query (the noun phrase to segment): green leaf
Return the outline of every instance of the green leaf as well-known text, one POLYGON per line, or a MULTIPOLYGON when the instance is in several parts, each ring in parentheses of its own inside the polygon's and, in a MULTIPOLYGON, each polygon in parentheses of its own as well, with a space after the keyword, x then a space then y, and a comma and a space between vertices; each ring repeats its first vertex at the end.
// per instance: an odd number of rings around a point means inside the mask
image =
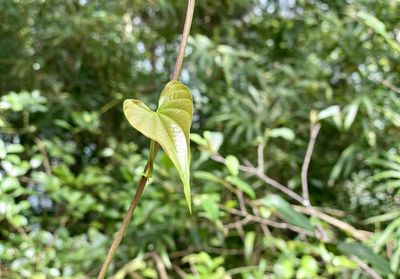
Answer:
POLYGON ((256 196, 255 192, 251 186, 247 183, 236 176, 228 176, 227 178, 226 176, 226 181, 232 184, 245 193, 250 197, 254 200, 256 196))
POLYGON ((232 155, 229 155, 226 157, 225 164, 228 170, 233 176, 237 176, 239 173, 239 161, 236 157, 232 155))
POLYGON ((221 179, 212 173, 204 171, 197 171, 193 173, 194 178, 204 180, 213 182, 217 183, 221 183, 221 179))
POLYGON ((383 36, 387 36, 385 25, 384 23, 374 16, 364 11, 359 11, 357 14, 357 16, 363 20, 365 24, 374 29, 374 31, 383 36))
POLYGON ((301 259, 301 266, 305 269, 312 272, 313 276, 314 275, 317 273, 318 269, 318 263, 312 256, 308 255, 303 255, 301 259))
POLYGON ((357 146, 353 144, 353 145, 348 146, 341 154, 339 159, 338 159, 331 172, 328 180, 328 184, 329 186, 333 186, 336 181, 344 171, 346 168, 346 164, 348 167, 351 163, 354 157, 357 150, 357 146))
POLYGON ((300 267, 297 271, 296 277, 300 279, 301 278, 316 278, 317 276, 316 277, 318 270, 318 263, 312 256, 308 255, 303 255, 300 262, 300 267))
POLYGON ((385 222, 390 220, 395 219, 400 217, 400 210, 394 210, 396 211, 389 212, 381 215, 375 216, 368 218, 363 222, 366 224, 372 224, 377 222, 382 223, 380 222, 385 222))
POLYGON ((293 131, 289 128, 283 127, 279 128, 275 128, 269 131, 269 136, 272 138, 282 138, 289 141, 293 141, 295 139, 295 135, 293 131))
POLYGON ((213 154, 217 153, 219 149, 223 142, 223 134, 219 132, 216 132, 206 131, 202 134, 204 135, 204 139, 207 141, 209 149, 210 149, 211 153, 213 153, 213 154))
POLYGON ((318 120, 320 120, 328 118, 333 116, 337 114, 340 114, 340 106, 336 105, 332 105, 334 106, 330 106, 322 110, 318 113, 318 120))
POLYGON ((370 14, 365 11, 359 11, 357 14, 358 17, 363 20, 364 24, 365 24, 373 29, 376 33, 380 35, 387 41, 389 45, 397 51, 400 51, 400 44, 399 44, 389 36, 389 33, 387 32, 385 24, 380 20, 376 17, 370 14))
POLYGON ((28 223, 27 218, 24 216, 20 215, 17 215, 10 217, 9 220, 14 226, 19 227, 26 226, 28 223))
POLYGON ((396 220, 389 224, 382 233, 379 233, 377 238, 375 239, 374 240, 374 247, 380 249, 386 244, 389 243, 390 239, 392 238, 396 238, 395 231, 396 230, 400 227, 400 219, 396 219, 396 220))
POLYGON ((295 211, 289 203, 278 195, 270 195, 262 199, 262 202, 267 206, 271 206, 273 207, 281 214, 282 218, 291 224, 305 229, 311 231, 315 230, 314 229, 307 217, 295 211))
POLYGON ((356 118, 359 106, 359 102, 357 101, 352 103, 347 107, 347 114, 344 121, 344 126, 345 130, 348 130, 351 126, 356 118))
POLYGON ((244 242, 244 255, 247 262, 249 262, 253 253, 255 240, 256 236, 255 232, 251 231, 246 234, 244 242))
POLYGON ((178 81, 173 80, 168 83, 161 92, 157 111, 153 111, 142 102, 138 100, 130 99, 124 101, 124 113, 130 124, 137 130, 149 138, 157 142, 162 147, 177 169, 182 181, 185 195, 190 212, 191 210, 190 183, 190 147, 189 134, 192 121, 193 103, 192 97, 188 88, 178 81))
POLYGON ((214 196, 206 195, 202 200, 202 201, 201 205, 205 212, 204 216, 212 221, 216 222, 219 220, 220 212, 219 208, 218 207, 218 201, 219 197, 218 196, 214 196))
POLYGON ((371 178, 375 181, 379 181, 380 180, 392 178, 395 179, 400 179, 400 171, 394 170, 386 170, 388 171, 383 171, 378 173, 371 178))
POLYGON ((346 254, 357 256, 361 259, 366 261, 372 265, 379 273, 386 274, 391 273, 390 265, 388 261, 378 254, 377 254, 370 248, 362 244, 358 243, 350 243, 340 242, 337 247, 341 251, 346 254))
POLYGON ((393 270, 398 270, 400 261, 400 246, 399 244, 397 248, 392 255, 390 262, 391 268, 393 270))
POLYGON ((204 146, 208 145, 207 144, 207 141, 202 137, 198 134, 192 133, 190 135, 190 140, 194 142, 199 145, 204 146))
POLYGON ((274 264, 274 268, 273 270, 275 275, 277 275, 277 278, 285 278, 283 279, 289 278, 293 278, 293 277, 295 273, 295 269, 294 262, 289 259, 285 258, 281 258, 279 261, 274 264))
POLYGON ((24 150, 24 146, 20 144, 10 144, 5 147, 7 153, 22 153, 24 150))

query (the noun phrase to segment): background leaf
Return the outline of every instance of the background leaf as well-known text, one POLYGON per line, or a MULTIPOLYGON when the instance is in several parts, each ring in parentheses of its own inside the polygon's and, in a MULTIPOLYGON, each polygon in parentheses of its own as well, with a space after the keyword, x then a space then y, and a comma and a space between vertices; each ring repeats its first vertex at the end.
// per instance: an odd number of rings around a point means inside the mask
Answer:
POLYGON ((288 202, 279 196, 277 195, 270 195, 262 199, 263 204, 274 207, 281 215, 283 219, 291 224, 298 226, 309 231, 313 231, 315 229, 314 228, 309 221, 307 217, 306 217, 302 214, 295 211, 288 202))
POLYGON ((348 243, 342 242, 338 244, 338 248, 343 252, 347 254, 353 255, 358 257, 361 259, 365 260, 369 263, 378 271, 383 274, 386 274, 391 272, 390 265, 384 258, 377 254, 373 252, 373 250, 366 246, 362 244, 358 243, 348 243))

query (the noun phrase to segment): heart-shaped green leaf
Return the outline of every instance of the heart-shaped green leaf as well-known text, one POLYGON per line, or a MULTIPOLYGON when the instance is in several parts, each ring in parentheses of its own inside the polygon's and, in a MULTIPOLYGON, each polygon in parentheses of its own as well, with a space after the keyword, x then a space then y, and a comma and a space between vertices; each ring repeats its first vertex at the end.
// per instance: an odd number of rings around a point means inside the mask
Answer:
POLYGON ((137 130, 160 145, 169 157, 177 169, 183 184, 185 196, 191 212, 190 181, 190 172, 189 168, 190 164, 190 143, 189 138, 190 128, 192 121, 193 103, 191 94, 188 88, 179 81, 174 80, 167 83, 161 93, 157 111, 153 111, 142 102, 138 100, 130 99, 124 101, 123 109, 126 117, 131 125, 137 130))

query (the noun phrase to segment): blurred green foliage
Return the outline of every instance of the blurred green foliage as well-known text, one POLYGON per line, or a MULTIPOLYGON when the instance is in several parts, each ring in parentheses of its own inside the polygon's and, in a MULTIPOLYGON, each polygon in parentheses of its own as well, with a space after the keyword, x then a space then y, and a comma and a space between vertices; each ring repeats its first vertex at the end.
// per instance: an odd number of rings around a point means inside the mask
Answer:
MULTIPOLYGON (((316 1, 296 0, 198 1, 181 79, 192 91, 195 105, 192 133, 192 169, 193 215, 188 212, 177 172, 164 154, 158 154, 154 172, 110 270, 114 278, 195 278, 399 278, 400 251, 400 88, 400 4, 399 0, 316 1), (314 213, 303 203, 301 173, 312 125, 321 124, 307 175, 310 201, 316 208, 314 213), (279 185, 299 196, 293 196, 276 189, 279 185)), ((110 243, 127 209, 148 155, 148 140, 131 129, 122 112, 122 101, 127 98, 141 99, 154 110, 161 90, 170 77, 177 51, 186 3, 182 1, 34 0, 1 0, 0 8, 0 278, 95 278, 110 243)))

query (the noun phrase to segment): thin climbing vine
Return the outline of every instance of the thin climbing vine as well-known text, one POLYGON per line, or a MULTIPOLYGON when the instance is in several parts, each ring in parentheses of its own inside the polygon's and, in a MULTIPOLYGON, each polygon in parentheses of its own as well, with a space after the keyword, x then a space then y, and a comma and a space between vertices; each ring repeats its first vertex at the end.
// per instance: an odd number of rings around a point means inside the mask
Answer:
POLYGON ((127 119, 133 127, 147 137, 151 139, 149 157, 142 176, 138 184, 135 195, 125 216, 122 224, 117 232, 106 258, 101 268, 98 279, 105 278, 107 271, 127 229, 129 222, 133 215, 145 186, 152 174, 153 168, 153 163, 160 145, 174 164, 178 171, 182 181, 185 195, 190 212, 191 210, 190 185, 190 139, 189 141, 190 127, 192 122, 193 102, 191 94, 188 88, 178 80, 182 66, 185 50, 189 35, 194 11, 195 0, 189 0, 186 15, 184 28, 177 58, 171 81, 167 83, 161 93, 157 110, 153 111, 142 102, 138 100, 130 99, 124 101, 124 112, 127 119))

